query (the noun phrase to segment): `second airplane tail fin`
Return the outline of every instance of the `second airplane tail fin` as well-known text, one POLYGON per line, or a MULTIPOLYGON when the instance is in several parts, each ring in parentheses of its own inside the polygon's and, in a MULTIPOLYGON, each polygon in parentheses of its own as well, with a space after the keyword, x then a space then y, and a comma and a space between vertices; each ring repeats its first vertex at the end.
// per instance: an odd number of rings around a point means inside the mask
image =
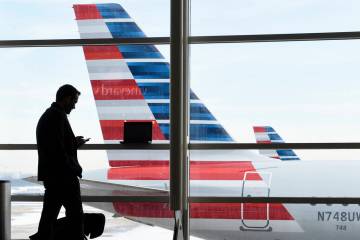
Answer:
MULTIPOLYGON (((253 128, 255 135, 257 143, 267 144, 276 143, 284 143, 283 139, 282 139, 276 131, 270 126, 254 126, 253 128)), ((276 150, 259 150, 260 154, 273 158, 279 159, 284 161, 291 160, 300 160, 300 158, 296 155, 292 149, 278 149, 276 150)))

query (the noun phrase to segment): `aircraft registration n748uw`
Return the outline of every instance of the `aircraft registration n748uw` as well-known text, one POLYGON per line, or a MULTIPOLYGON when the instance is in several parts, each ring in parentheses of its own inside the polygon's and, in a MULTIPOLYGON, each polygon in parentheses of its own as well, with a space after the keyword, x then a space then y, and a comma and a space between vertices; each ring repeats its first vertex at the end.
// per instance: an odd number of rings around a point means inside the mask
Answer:
MULTIPOLYGON (((356 188, 350 187, 351 183, 360 183, 358 171, 360 165, 356 162, 327 162, 301 161, 291 149, 254 152, 242 150, 220 150, 192 151, 190 157, 190 171, 191 195, 196 196, 352 196, 356 196, 360 192, 356 188)), ((169 64, 154 45, 119 45, 104 46, 84 46, 83 49, 104 140, 107 143, 117 143, 123 139, 123 127, 125 121, 150 121, 153 125, 153 143, 169 141, 169 64)), ((303 239, 356 239, 360 234, 360 208, 356 205, 345 206, 341 205, 280 204, 202 203, 190 205, 191 235, 207 239, 303 239)), ((169 151, 165 150, 107 150, 109 165, 103 178, 93 175, 84 175, 83 183, 88 188, 101 186, 105 189, 117 189, 117 185, 125 185, 129 188, 157 189, 166 193, 169 185, 169 151)), ((81 38, 116 38, 147 37, 120 4, 75 4, 74 9, 81 38)), ((235 141, 192 90, 190 96, 190 141, 195 142, 207 143, 220 142, 233 142, 235 141)), ((102 204, 97 206, 133 220, 170 229, 173 229, 173 214, 166 203, 121 203, 115 202, 102 204)), ((257 141, 263 143, 282 142, 280 136, 270 126, 256 126, 254 130, 257 141)))

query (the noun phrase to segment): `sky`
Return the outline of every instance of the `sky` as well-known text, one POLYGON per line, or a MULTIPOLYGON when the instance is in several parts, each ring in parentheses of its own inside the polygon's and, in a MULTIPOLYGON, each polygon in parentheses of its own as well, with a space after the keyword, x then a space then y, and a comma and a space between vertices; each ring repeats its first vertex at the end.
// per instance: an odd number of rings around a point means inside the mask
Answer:
MULTIPOLYGON (((359 60, 359 40, 342 41, 268 43, 191 45, 190 65, 191 87, 233 138, 240 142, 255 142, 251 126, 258 125, 272 125, 287 142, 358 142, 360 113, 358 105, 360 101, 358 64, 359 60)), ((82 92, 77 108, 69 117, 75 134, 93 138, 90 143, 102 143, 102 138, 85 62, 81 47, 72 47, 66 48, 54 47, 52 48, 32 48, 0 49, 1 56, 0 63, 3 81, 0 91, 0 108, 2 112, 0 119, 0 143, 35 143, 35 125, 41 114, 52 103, 57 88, 64 83, 72 83, 82 92)), ((203 35, 256 34, 343 31, 355 31, 359 29, 359 20, 360 1, 343 1, 277 0, 263 1, 259 0, 247 1, 225 0, 220 7, 219 2, 214 0, 193 0, 191 4, 191 35, 203 35)), ((36 39, 79 38, 78 31, 72 7, 73 3, 94 3, 87 1, 54 0, 50 2, 41 0, 0 0, 1 32, 0 39, 36 39)), ((170 28, 170 2, 166 0, 118 0, 110 2, 120 3, 148 36, 169 36, 170 28)), ((12 152, 6 151, 0 153, 4 167, 10 170, 21 162, 25 169, 35 170, 36 152, 12 152)), ((296 151, 303 160, 320 159, 359 159, 359 151, 348 150, 340 151, 308 151, 296 151)), ((102 150, 92 152, 81 152, 89 169, 96 167, 100 161, 106 165, 106 155, 102 150)), ((166 58, 170 59, 169 46, 157 46, 166 58)), ((110 1, 98 1, 104 3, 110 1)))

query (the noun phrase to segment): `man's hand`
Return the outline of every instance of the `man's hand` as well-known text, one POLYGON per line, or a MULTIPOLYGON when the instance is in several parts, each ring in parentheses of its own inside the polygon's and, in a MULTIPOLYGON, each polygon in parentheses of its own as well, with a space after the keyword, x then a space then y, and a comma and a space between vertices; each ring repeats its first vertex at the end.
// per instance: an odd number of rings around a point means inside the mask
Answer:
POLYGON ((82 136, 76 136, 76 141, 79 148, 81 146, 90 140, 90 138, 86 138, 86 139, 82 136))

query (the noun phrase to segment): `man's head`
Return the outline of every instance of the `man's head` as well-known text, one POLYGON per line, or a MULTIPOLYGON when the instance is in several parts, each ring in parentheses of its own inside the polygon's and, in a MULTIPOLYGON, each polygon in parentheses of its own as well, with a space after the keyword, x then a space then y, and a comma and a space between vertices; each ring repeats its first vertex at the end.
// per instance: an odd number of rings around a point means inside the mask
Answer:
POLYGON ((62 86, 58 89, 58 90, 56 94, 56 102, 62 106, 67 114, 68 114, 73 110, 71 109, 75 109, 75 104, 77 103, 79 95, 81 94, 76 88, 71 85, 67 84, 62 86))

